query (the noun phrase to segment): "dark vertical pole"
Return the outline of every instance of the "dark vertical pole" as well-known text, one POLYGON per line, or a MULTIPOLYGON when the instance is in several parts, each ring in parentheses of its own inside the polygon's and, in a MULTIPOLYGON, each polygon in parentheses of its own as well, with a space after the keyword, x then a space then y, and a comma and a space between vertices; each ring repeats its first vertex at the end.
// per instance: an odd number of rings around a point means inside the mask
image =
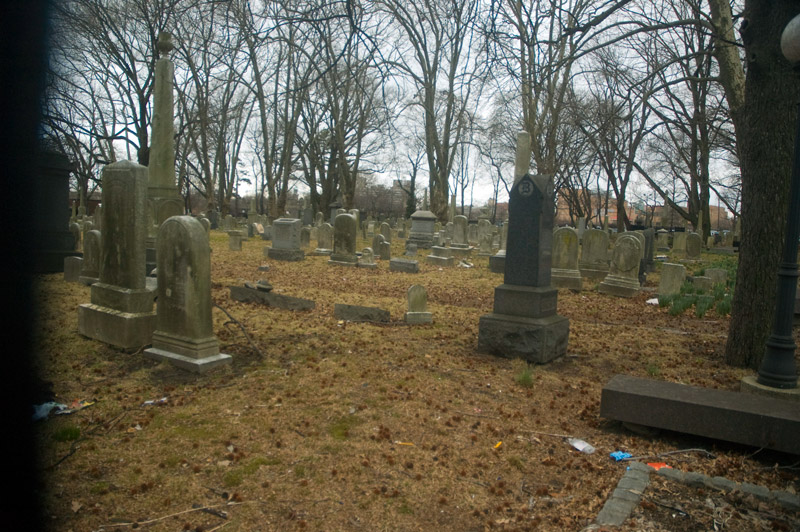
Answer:
POLYGON ((798 275, 797 253, 800 236, 800 144, 800 112, 798 112, 797 122, 787 221, 783 254, 778 273, 778 294, 773 331, 766 343, 766 351, 758 371, 757 381, 766 386, 783 389, 797 388, 797 372, 794 354, 796 347, 792 334, 793 317, 798 275))

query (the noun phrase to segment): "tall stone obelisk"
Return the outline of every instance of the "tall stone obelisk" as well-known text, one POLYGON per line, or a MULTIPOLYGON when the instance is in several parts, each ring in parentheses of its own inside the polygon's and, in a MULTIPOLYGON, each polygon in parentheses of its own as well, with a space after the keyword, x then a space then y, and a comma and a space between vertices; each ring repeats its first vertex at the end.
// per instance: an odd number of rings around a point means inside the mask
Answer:
POLYGON ((175 165, 174 118, 173 80, 174 74, 174 65, 168 56, 174 47, 170 33, 160 32, 157 44, 160 57, 156 63, 153 108, 151 143, 148 167, 149 171, 147 201, 148 234, 146 240, 148 273, 155 267, 155 242, 158 230, 161 224, 170 217, 184 214, 184 202, 177 189, 175 165))

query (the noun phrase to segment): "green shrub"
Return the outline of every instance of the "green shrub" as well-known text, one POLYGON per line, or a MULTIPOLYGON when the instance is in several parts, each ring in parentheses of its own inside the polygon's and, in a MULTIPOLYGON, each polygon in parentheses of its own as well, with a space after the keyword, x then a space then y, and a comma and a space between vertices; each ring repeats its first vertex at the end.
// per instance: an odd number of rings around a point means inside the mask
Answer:
POLYGON ((693 294, 684 294, 674 298, 672 302, 669 312, 673 316, 682 314, 686 310, 694 305, 696 301, 697 296, 693 294))
POLYGON ((658 297, 659 307, 663 308, 669 306, 672 302, 674 298, 674 295, 658 295, 658 297))

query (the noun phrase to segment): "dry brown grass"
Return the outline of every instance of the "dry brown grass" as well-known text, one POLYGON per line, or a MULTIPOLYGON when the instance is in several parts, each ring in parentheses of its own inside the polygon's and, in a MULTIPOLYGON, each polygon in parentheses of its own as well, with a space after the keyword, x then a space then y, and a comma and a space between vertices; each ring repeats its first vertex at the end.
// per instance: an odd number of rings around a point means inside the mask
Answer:
MULTIPOLYGON (((213 299, 244 326, 263 358, 222 311, 214 309, 215 330, 224 351, 234 356, 232 366, 201 377, 144 358, 141 354, 125 354, 77 334, 77 305, 89 301, 89 288, 64 282, 59 275, 43 276, 36 292, 41 312, 37 362, 42 379, 52 382, 55 400, 96 399, 98 403, 72 415, 54 417, 38 425, 47 488, 43 505, 54 530, 299 530, 578 530, 590 523, 625 470, 607 454, 620 449, 638 456, 691 447, 712 449, 715 459, 694 453, 668 457, 673 467, 763 484, 773 489, 800 489, 797 470, 768 468, 783 456, 671 433, 648 440, 599 417, 600 389, 616 372, 731 390, 748 371, 724 366, 721 354, 728 322, 710 312, 703 320, 687 315, 675 317, 645 302, 652 292, 627 300, 601 296, 588 285, 582 293, 560 292, 558 309, 571 323, 568 355, 548 365, 529 368, 521 362, 476 353, 478 318, 492 309, 493 290, 503 276, 489 272, 487 258, 475 259, 475 268, 440 269, 421 262, 420 274, 390 273, 384 260, 377 271, 328 266, 325 257, 308 257, 301 263, 270 262, 261 253, 266 243, 252 238, 241 252, 228 251, 226 235, 215 232, 211 236, 213 299), (298 313, 232 301, 227 286, 266 277, 279 293, 316 300, 316 310, 298 313), (338 322, 332 315, 335 302, 388 308, 393 321, 386 325, 338 322), (426 286, 433 325, 409 327, 402 322, 407 288, 414 283, 426 286), (583 438, 598 449, 593 455, 580 454, 558 434, 583 438), (75 426, 81 431, 78 440, 59 441, 75 426), (168 398, 164 406, 142 406, 145 400, 168 398), (268 262, 271 270, 261 274, 257 269, 268 262), (530 383, 520 376, 530 368, 530 383)), ((392 252, 403 252, 397 241, 392 252)))

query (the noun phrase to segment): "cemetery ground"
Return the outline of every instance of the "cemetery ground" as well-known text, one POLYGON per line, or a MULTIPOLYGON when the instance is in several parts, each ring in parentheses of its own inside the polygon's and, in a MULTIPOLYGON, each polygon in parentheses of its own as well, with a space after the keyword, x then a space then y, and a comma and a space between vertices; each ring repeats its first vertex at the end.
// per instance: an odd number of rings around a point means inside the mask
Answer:
MULTIPOLYGON (((44 513, 54 531, 133 530, 366 530, 581 530, 590 525, 625 472, 627 462, 615 462, 608 453, 623 450, 643 462, 664 462, 673 468, 800 493, 800 465, 795 456, 668 432, 644 436, 599 416, 601 387, 617 373, 719 389, 738 390, 739 379, 754 372, 725 365, 722 356, 729 319, 710 310, 700 319, 691 310, 675 316, 646 300, 655 297, 659 271, 649 274, 645 289, 631 300, 602 295, 585 279, 582 293, 559 290, 558 313, 570 319, 568 355, 541 367, 476 352, 479 317, 492 311, 493 292, 503 276, 489 271, 487 257, 473 257, 474 268, 442 268, 425 263, 420 249, 420 274, 392 272, 384 259, 376 270, 327 265, 328 256, 307 256, 303 262, 269 261, 261 252, 268 243, 251 237, 238 252, 229 250, 225 233, 211 233, 214 328, 222 351, 233 356, 233 365, 200 376, 81 337, 77 332, 77 305, 88 302, 90 289, 54 274, 39 278, 36 294, 40 315, 35 359, 41 386, 41 402, 95 401, 90 407, 37 422, 42 468, 44 513), (276 293, 315 300, 315 310, 295 312, 231 300, 228 287, 267 278, 276 293), (392 321, 385 324, 341 322, 332 315, 336 302, 389 309, 392 321), (434 324, 409 326, 403 322, 408 286, 424 285, 434 324), (590 455, 575 449, 566 438, 580 438, 597 449, 590 455)), ((726 494, 670 483, 651 474, 651 484, 622 530, 799 530, 800 515, 735 493, 726 494)), ((705 267, 723 257, 704 253, 705 267)), ((402 243, 394 241, 393 256, 402 255, 402 243)))

